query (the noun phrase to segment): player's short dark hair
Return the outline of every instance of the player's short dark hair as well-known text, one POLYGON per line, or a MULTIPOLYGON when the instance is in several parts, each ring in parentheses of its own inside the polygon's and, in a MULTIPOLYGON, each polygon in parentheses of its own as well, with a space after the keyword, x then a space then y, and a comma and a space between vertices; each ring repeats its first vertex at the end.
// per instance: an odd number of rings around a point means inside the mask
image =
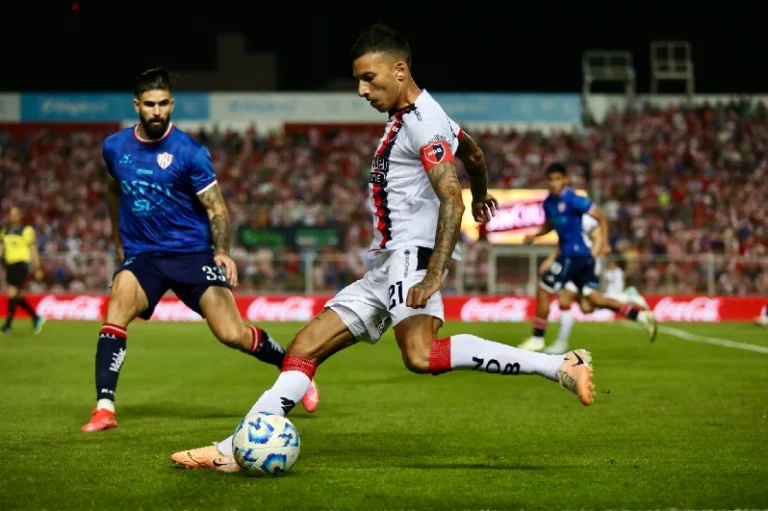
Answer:
POLYGON ((567 170, 564 164, 558 163, 551 163, 546 169, 546 175, 548 176, 552 174, 561 174, 567 177, 567 170))
POLYGON ((368 53, 394 53, 401 57, 410 68, 411 64, 411 50, 409 45, 405 38, 396 31, 384 24, 375 24, 361 31, 356 41, 350 51, 350 56, 353 61, 368 53))
POLYGON ((155 67, 141 73, 136 79, 134 83, 134 95, 138 98, 145 92, 152 90, 162 90, 173 91, 173 81, 170 73, 167 69, 160 67, 155 67))

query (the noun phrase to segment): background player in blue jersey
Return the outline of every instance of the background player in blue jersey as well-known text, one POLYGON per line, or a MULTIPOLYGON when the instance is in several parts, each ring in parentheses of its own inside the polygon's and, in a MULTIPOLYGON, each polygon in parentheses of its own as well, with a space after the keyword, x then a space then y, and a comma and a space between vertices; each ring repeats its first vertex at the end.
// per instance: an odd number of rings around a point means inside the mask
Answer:
MULTIPOLYGON (((655 340, 657 328, 652 311, 642 309, 631 303, 623 303, 605 296, 599 291, 600 285, 595 270, 595 256, 609 255, 610 249, 608 242, 608 225, 606 215, 589 199, 578 195, 569 186, 566 168, 562 164, 556 163, 549 166, 546 171, 549 194, 543 204, 546 222, 536 234, 526 236, 524 243, 531 244, 535 238, 555 230, 558 235, 559 253, 550 270, 556 277, 551 286, 557 294, 571 281, 594 308, 603 308, 615 311, 628 319, 640 322, 647 330, 651 341, 655 340), (601 234, 591 248, 582 228, 582 215, 590 215, 598 221, 601 234)), ((543 330, 539 332, 534 331, 534 336, 543 338, 543 330)))
MULTIPOLYGON (((223 343, 280 368, 284 358, 284 349, 259 328, 245 325, 240 316, 230 288, 237 285, 237 268, 230 256, 230 223, 227 208, 215 175, 209 151, 171 123, 174 101, 169 73, 162 69, 151 69, 138 76, 134 89, 134 105, 140 121, 136 126, 122 130, 103 141, 103 153, 109 175, 107 198, 117 252, 122 264, 113 279, 106 321, 100 330, 96 358, 97 404, 90 421, 81 429, 85 432, 116 428, 114 401, 119 372, 126 354, 127 326, 137 317, 149 319, 164 293, 170 289, 190 308, 205 318, 215 336, 223 343)), ((315 410, 318 395, 313 383, 302 401, 309 412, 315 410)))

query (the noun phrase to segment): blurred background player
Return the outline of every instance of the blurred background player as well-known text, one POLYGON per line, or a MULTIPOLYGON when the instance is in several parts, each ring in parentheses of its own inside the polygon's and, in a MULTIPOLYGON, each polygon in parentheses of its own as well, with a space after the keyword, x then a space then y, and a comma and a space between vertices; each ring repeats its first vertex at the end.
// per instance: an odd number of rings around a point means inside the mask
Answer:
MULTIPOLYGON (((533 335, 517 347, 524 349, 552 354, 562 354, 567 352, 574 321, 571 309, 572 303, 578 302, 583 313, 588 314, 594 311, 595 307, 579 290, 573 282, 569 280, 559 293, 554 288, 558 273, 563 270, 556 260, 560 252, 558 244, 539 267, 540 282, 537 289, 536 304, 536 317, 534 321, 533 335), (545 333, 553 294, 558 296, 558 304, 560 311, 558 337, 552 345, 545 347, 545 333)), ((595 259, 595 273, 599 275, 604 258, 595 252, 601 245, 602 233, 597 220, 589 215, 582 215, 583 239, 595 259)), ((617 266, 618 274, 614 271, 609 274, 611 295, 606 292, 606 296, 624 303, 633 303, 647 309, 645 301, 634 288, 623 291, 623 274, 617 266), (619 291, 615 291, 617 284, 619 291)))
POLYGON ((40 270, 40 261, 34 227, 23 224, 21 210, 17 207, 12 207, 9 212, 7 227, 0 227, 0 248, 6 268, 8 307, 7 318, 0 332, 10 334, 16 309, 20 307, 28 313, 32 319, 34 334, 40 334, 45 319, 37 315, 36 312, 21 294, 29 273, 31 262, 33 274, 37 274, 40 270))
MULTIPOLYGON (((645 327, 651 340, 655 340, 657 329, 655 320, 651 311, 643 310, 635 305, 618 301, 604 296, 599 290, 600 286, 595 270, 595 258, 608 253, 608 223, 604 213, 588 198, 579 196, 568 185, 567 171, 563 165, 556 163, 550 165, 546 171, 548 189, 551 194, 544 200, 545 223, 537 233, 525 236, 524 243, 531 244, 535 238, 556 230, 558 237, 558 247, 559 253, 553 264, 553 272, 556 276, 552 289, 557 293, 561 292, 570 281, 575 286, 575 290, 583 295, 593 308, 606 308, 618 313, 630 320, 637 321, 645 327), (588 247, 588 239, 583 233, 583 215, 593 216, 598 222, 601 234, 592 247, 588 247)), ((534 323, 534 328, 542 325, 534 323)))
MULTIPOLYGON (((450 261, 461 257, 457 243, 464 206, 455 166, 454 154, 463 162, 471 180, 473 218, 478 222, 486 222, 494 215, 497 203, 487 190, 487 170, 482 150, 446 113, 427 91, 418 88, 410 73, 411 51, 404 37, 384 25, 375 25, 362 32, 351 52, 353 73, 358 81, 358 94, 380 112, 389 112, 389 119, 374 156, 369 181, 370 203, 375 237, 367 260, 368 273, 327 302, 324 310, 296 334, 288 348, 285 366, 276 383, 259 398, 250 411, 287 415, 305 391, 319 364, 334 354, 358 342, 376 343, 391 324, 406 367, 414 373, 438 375, 457 369, 504 375, 535 374, 556 381, 576 394, 583 405, 591 405, 594 395, 590 354, 580 349, 563 356, 534 353, 466 334, 437 338, 445 319, 440 289, 450 261)), ((171 458, 184 467, 232 471, 239 470, 232 455, 232 436, 217 445, 177 452, 171 458)))
MULTIPOLYGON (((150 69, 139 76, 134 85, 134 106, 139 118, 139 124, 114 134, 104 141, 103 154, 110 177, 107 196, 115 246, 122 264, 113 278, 106 320, 99 333, 96 358, 97 404, 91 419, 81 430, 87 432, 116 428, 114 400, 119 373, 126 354, 127 326, 137 317, 149 319, 164 293, 170 289, 190 308, 205 318, 214 335, 223 343, 280 368, 284 359, 284 350, 257 326, 246 326, 240 316, 230 288, 237 285, 237 268, 230 256, 230 223, 228 211, 215 175, 209 151, 171 123, 174 102, 170 75, 165 69, 150 69)), ((310 384, 303 402, 308 411, 315 411, 318 397, 314 384, 310 384)))
POLYGON ((755 323, 759 326, 768 327, 768 304, 762 308, 759 316, 755 319, 755 323))

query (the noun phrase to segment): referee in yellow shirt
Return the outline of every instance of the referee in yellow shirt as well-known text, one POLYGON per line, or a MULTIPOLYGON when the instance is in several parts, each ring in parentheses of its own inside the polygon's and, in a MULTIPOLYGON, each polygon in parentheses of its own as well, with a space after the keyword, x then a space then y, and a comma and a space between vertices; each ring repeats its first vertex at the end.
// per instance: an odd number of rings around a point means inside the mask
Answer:
POLYGON ((9 224, 4 227, 0 226, 0 243, 2 243, 2 252, 6 270, 8 289, 8 314, 6 322, 0 332, 9 334, 16 308, 20 307, 29 313, 33 321, 34 334, 40 333, 44 321, 20 294, 28 275, 30 262, 36 272, 40 267, 40 261, 36 243, 36 237, 34 229, 30 226, 23 226, 21 211, 16 207, 12 207, 9 213, 9 224))

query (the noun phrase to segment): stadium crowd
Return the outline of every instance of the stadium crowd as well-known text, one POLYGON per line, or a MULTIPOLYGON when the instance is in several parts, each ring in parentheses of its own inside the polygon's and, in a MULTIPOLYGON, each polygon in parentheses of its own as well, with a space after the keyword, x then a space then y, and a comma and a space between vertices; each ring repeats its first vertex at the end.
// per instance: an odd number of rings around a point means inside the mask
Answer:
MULTIPOLYGON (((708 278, 714 282, 716 294, 768 294, 768 210, 764 202, 768 194, 768 113, 765 106, 744 103, 658 110, 648 107, 624 112, 611 111, 602 123, 588 122, 570 132, 472 133, 486 153, 491 188, 544 188, 543 167, 556 160, 567 162, 575 185, 589 189, 611 220, 611 243, 615 255, 626 268, 627 281, 648 292, 706 293, 708 278)), ((251 130, 240 133, 212 130, 192 133, 210 149, 236 232, 297 232, 298 228, 331 229, 338 234, 338 243, 315 249, 310 277, 314 290, 334 290, 354 280, 363 273, 362 256, 370 243, 372 225, 365 204, 371 154, 380 138, 381 126, 375 129, 313 128, 266 135, 251 130)), ((106 173, 101 155, 101 141, 115 127, 97 126, 62 129, 42 127, 32 130, 0 125, 0 221, 14 204, 26 213, 25 221, 35 227, 44 266, 40 281, 32 282, 32 289, 58 291, 105 290, 113 263, 102 255, 113 252, 110 227, 104 197, 106 173)), ((303 292, 307 278, 302 243, 247 242, 241 234, 233 253, 239 262, 243 290, 303 292)), ((483 291, 489 245, 482 239, 466 246, 464 276, 467 290, 483 291)), ((523 294, 528 271, 522 271, 519 280, 510 277, 506 291, 523 294)))

